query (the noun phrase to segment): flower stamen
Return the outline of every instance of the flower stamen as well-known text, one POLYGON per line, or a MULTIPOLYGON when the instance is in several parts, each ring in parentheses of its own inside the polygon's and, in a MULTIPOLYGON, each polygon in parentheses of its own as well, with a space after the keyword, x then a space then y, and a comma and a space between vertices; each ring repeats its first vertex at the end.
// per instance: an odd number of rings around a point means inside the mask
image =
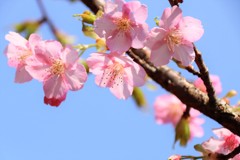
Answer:
POLYGON ((52 65, 50 69, 51 73, 55 75, 62 75, 60 74, 64 73, 65 68, 64 67, 64 63, 60 60, 59 59, 54 61, 53 61, 52 65))

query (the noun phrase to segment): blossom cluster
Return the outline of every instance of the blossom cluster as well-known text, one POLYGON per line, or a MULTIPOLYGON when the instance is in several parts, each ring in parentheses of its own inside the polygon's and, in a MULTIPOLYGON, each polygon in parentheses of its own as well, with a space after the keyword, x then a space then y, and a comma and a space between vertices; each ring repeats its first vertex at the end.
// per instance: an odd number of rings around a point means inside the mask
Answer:
MULTIPOLYGON (((177 97, 171 94, 166 94, 168 95, 162 95, 157 97, 154 103, 155 114, 156 122, 159 124, 167 124, 169 123, 176 127, 186 109, 186 105, 181 102, 177 97)), ((190 116, 188 120, 190 132, 190 138, 203 136, 203 130, 201 126, 204 122, 204 120, 203 119, 199 117, 200 113, 200 112, 194 109, 190 109, 190 116)), ((212 82, 213 86, 216 91, 216 94, 220 94, 222 89, 220 79, 218 76, 214 75, 210 75, 210 78, 212 82)), ((206 89, 201 79, 197 78, 193 83, 195 86, 204 92, 206 92, 206 89)))
MULTIPOLYGON (((219 129, 214 129, 213 132, 217 137, 217 139, 213 137, 206 141, 202 143, 203 150, 203 154, 206 158, 207 159, 214 159, 214 156, 217 154, 221 154, 226 155, 232 152, 236 148, 239 146, 240 142, 240 137, 232 133, 232 132, 225 128, 217 128, 219 129), (207 156, 212 156, 210 157, 207 156)), ((239 160, 240 158, 240 154, 238 154, 231 158, 231 160, 239 160)))
MULTIPOLYGON (((107 87, 118 99, 126 99, 132 95, 134 87, 139 87, 145 84, 146 74, 143 68, 133 61, 125 52, 132 48, 138 49, 146 47, 151 51, 150 60, 157 66, 167 64, 173 58, 179 61, 185 66, 190 65, 194 59, 194 55, 192 43, 200 39, 203 33, 203 29, 200 21, 191 17, 183 17, 181 9, 176 6, 165 9, 157 27, 155 27, 150 31, 146 21, 148 14, 147 6, 137 1, 112 0, 114 1, 107 1, 104 6, 104 13, 93 22, 94 30, 98 37, 106 41, 106 47, 109 51, 109 53, 96 52, 91 54, 86 61, 89 67, 89 71, 95 75, 95 83, 101 87, 107 87)), ((79 55, 72 47, 68 46, 64 47, 57 41, 43 40, 36 34, 32 34, 27 40, 15 32, 11 32, 5 36, 10 43, 4 52, 8 58, 9 65, 16 68, 16 73, 15 82, 22 83, 29 81, 34 78, 42 82, 45 95, 44 102, 53 106, 58 106, 65 100, 68 90, 78 90, 82 88, 87 79, 87 74, 84 66, 79 63, 79 55)))
POLYGON ((61 102, 65 100, 68 90, 78 90, 83 87, 84 83, 87 79, 87 74, 84 66, 79 63, 78 58, 78 54, 75 50, 68 46, 64 48, 58 41, 44 41, 36 34, 31 34, 28 41, 17 33, 11 32, 4 37, 10 42, 5 51, 5 53, 8 58, 8 64, 11 66, 16 68, 15 82, 20 83, 28 82, 34 78, 42 82, 45 95, 44 98, 44 102, 53 106, 59 106, 61 102))

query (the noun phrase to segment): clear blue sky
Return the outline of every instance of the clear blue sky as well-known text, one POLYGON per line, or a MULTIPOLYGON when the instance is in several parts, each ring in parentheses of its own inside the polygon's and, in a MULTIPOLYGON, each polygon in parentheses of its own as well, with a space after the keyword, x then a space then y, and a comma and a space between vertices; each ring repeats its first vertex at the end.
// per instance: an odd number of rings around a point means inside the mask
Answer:
MULTIPOLYGON (((152 105, 156 96, 166 92, 159 86, 155 92, 150 91, 143 87, 148 99, 148 109, 144 111, 138 110, 131 98, 125 101, 120 101, 111 94, 108 89, 99 88, 94 83, 94 77, 90 76, 84 88, 77 92, 69 92, 66 101, 62 103, 60 107, 56 108, 47 106, 43 103, 43 97, 42 84, 35 80, 24 84, 14 84, 15 69, 7 66, 7 58, 2 54, 0 58, 0 98, 1 102, 0 109, 0 160, 119 160, 163 160, 173 153, 192 154, 199 155, 192 148, 193 145, 208 139, 212 134, 211 129, 220 126, 208 118, 204 124, 205 134, 203 138, 196 138, 188 144, 187 148, 182 148, 177 145, 172 150, 172 146, 174 139, 173 128, 169 125, 162 126, 155 124, 152 105)), ((187 0, 181 5, 184 15, 192 16, 201 20, 205 29, 205 33, 201 40, 196 43, 197 47, 202 51, 204 59, 211 73, 219 75, 221 78, 223 86, 223 92, 222 97, 229 89, 234 89, 240 92, 240 69, 239 65, 240 57, 240 17, 240 2, 236 0, 197 0, 199 1, 187 0)), ((0 49, 2 52, 8 43, 4 38, 5 34, 12 30, 12 25, 21 22, 25 20, 38 19, 41 15, 34 0, 10 0, 6 1, 0 1, 0 49)), ((80 3, 71 4, 65 0, 43 0, 49 14, 55 25, 65 32, 76 36, 77 40, 76 43, 92 43, 92 40, 83 36, 81 32, 81 23, 71 16, 74 14, 83 12, 86 8, 80 3)), ((149 14, 148 21, 151 28, 154 26, 154 17, 161 15, 164 9, 169 6, 168 0, 142 0, 141 2, 148 5, 149 9, 149 14)), ((44 25, 38 32, 44 39, 54 39, 47 26, 44 25)), ((177 68, 185 76, 189 79, 195 79, 192 75, 177 68)), ((233 104, 237 102, 239 96, 233 99, 233 104)), ((84 57, 87 57, 90 52, 86 52, 84 57)), ((176 68, 175 64, 171 63, 170 66, 176 68)))

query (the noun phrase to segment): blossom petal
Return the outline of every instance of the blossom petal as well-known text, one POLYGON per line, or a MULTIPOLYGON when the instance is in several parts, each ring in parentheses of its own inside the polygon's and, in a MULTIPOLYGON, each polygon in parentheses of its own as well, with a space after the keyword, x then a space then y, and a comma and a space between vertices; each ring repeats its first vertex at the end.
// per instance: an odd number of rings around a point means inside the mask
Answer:
POLYGON ((66 85, 62 79, 62 77, 60 76, 54 76, 50 77, 47 81, 44 81, 43 87, 44 89, 45 97, 50 98, 60 99, 65 96, 67 92, 67 89, 66 85))
POLYGON ((113 22, 112 18, 111 18, 108 16, 103 15, 101 18, 97 19, 94 23, 94 30, 99 37, 104 38, 109 38, 107 37, 112 36, 113 33, 117 28, 116 24, 113 22))
POLYGON ((17 68, 15 75, 15 82, 18 83, 22 83, 27 82, 33 79, 32 78, 32 77, 28 72, 27 70, 26 72, 25 65, 19 65, 17 68))
POLYGON ((28 44, 32 51, 34 51, 34 47, 41 41, 41 37, 37 34, 31 34, 28 41, 28 44))
POLYGON ((145 81, 146 73, 144 69, 139 65, 136 63, 134 63, 132 67, 129 67, 125 68, 125 74, 128 76, 126 77, 128 82, 131 86, 140 86, 144 85, 145 81))
POLYGON ((184 45, 175 46, 175 52, 173 56, 174 58, 182 63, 182 65, 187 66, 188 66, 194 61, 195 57, 195 55, 192 44, 185 45, 183 44, 184 45))
POLYGON ((86 59, 88 60, 86 60, 91 72, 94 74, 99 74, 99 72, 102 73, 102 68, 103 70, 104 66, 111 65, 112 63, 110 59, 108 58, 107 54, 103 53, 92 53, 89 58, 86 59))
POLYGON ((84 66, 80 64, 77 64, 75 68, 72 68, 72 70, 67 70, 65 74, 66 85, 67 85, 70 90, 78 90, 82 88, 87 79, 87 74, 84 66))
POLYGON ((31 63, 34 65, 28 65, 27 64, 26 69, 31 76, 36 79, 40 81, 45 81, 49 78, 51 74, 50 70, 50 66, 45 64, 37 63, 33 64, 35 63, 31 63))
POLYGON ((180 21, 179 26, 179 31, 180 29, 184 39, 190 42, 194 42, 200 39, 202 36, 204 32, 202 25, 200 20, 190 17, 185 17, 180 21))
POLYGON ((17 67, 19 63, 21 63, 20 59, 19 61, 19 57, 20 57, 22 53, 26 52, 27 51, 22 48, 17 47, 14 45, 10 43, 6 48, 4 52, 6 55, 8 59, 8 65, 12 67, 17 67))
POLYGON ((202 144, 203 148, 212 152, 213 153, 214 153, 218 152, 220 148, 218 148, 224 144, 224 141, 217 140, 213 138, 210 138, 209 140, 203 143, 202 144))
POLYGON ((121 54, 126 51, 131 47, 131 39, 130 35, 126 34, 123 32, 120 31, 116 33, 111 37, 107 39, 107 45, 109 49, 113 52, 117 52, 121 54))
POLYGON ((141 4, 139 1, 132 1, 125 3, 123 6, 123 14, 124 12, 125 16, 130 17, 131 20, 138 23, 144 23, 147 18, 148 14, 148 10, 146 6, 141 4))
POLYGON ((110 91, 119 99, 127 99, 131 94, 132 96, 133 88, 133 87, 124 82, 122 83, 118 83, 118 85, 112 85, 114 86, 110 87, 110 91))
POLYGON ((143 48, 144 46, 145 41, 148 35, 148 26, 147 24, 143 24, 141 25, 136 26, 138 27, 133 27, 135 28, 131 31, 132 43, 132 47, 138 49, 143 48))
POLYGON ((175 6, 171 7, 173 8, 167 8, 165 9, 161 18, 159 22, 159 27, 166 28, 164 29, 169 29, 169 30, 177 26, 179 22, 182 18, 182 11, 179 7, 175 6))
POLYGON ((8 32, 10 33, 6 35, 5 38, 7 40, 14 45, 22 48, 27 49, 26 43, 27 45, 27 40, 24 38, 19 34, 15 32, 8 32))
POLYGON ((66 68, 68 68, 72 67, 73 64, 75 64, 75 62, 79 60, 78 52, 71 47, 70 46, 66 46, 62 52, 64 53, 60 56, 62 56, 61 58, 65 64, 66 68))
POLYGON ((155 66, 160 66, 165 65, 169 63, 172 57, 172 53, 170 52, 166 43, 157 43, 152 47, 155 48, 151 51, 150 60, 155 66))

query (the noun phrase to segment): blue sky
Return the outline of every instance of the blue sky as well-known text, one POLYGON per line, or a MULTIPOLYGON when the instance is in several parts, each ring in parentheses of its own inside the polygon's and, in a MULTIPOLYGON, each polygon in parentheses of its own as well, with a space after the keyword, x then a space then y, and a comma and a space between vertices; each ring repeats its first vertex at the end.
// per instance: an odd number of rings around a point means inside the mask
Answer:
MULTIPOLYGON (((187 148, 183 148, 176 145, 174 150, 172 147, 174 136, 173 128, 169 125, 160 126, 155 123, 152 105, 156 96, 166 93, 161 87, 157 87, 157 91, 149 91, 146 87, 142 87, 148 100, 148 108, 143 111, 138 109, 131 98, 125 101, 116 99, 107 89, 100 88, 94 84, 94 77, 90 75, 84 88, 80 91, 68 93, 66 101, 62 103, 60 107, 56 108, 48 106, 43 103, 43 95, 42 84, 35 80, 24 84, 14 84, 15 68, 10 68, 7 64, 7 58, 2 54, 0 57, 0 97, 1 101, 0 110, 0 160, 7 160, 93 160, 97 159, 104 160, 162 160, 174 153, 199 155, 191 148, 195 144, 200 143, 212 136, 211 128, 219 127, 218 124, 207 118, 204 125, 205 135, 201 138, 195 138, 188 144, 187 148)), ((223 87, 223 92, 220 97, 230 89, 234 89, 240 92, 239 73, 239 68, 240 52, 239 48, 240 42, 240 20, 239 18, 240 12, 239 8, 240 2, 235 0, 214 0, 210 1, 206 0, 196 1, 185 0, 184 4, 181 7, 185 16, 192 16, 201 20, 205 30, 205 34, 196 44, 198 48, 203 54, 204 59, 211 73, 220 75, 223 87)), ((74 14, 83 12, 86 8, 80 3, 70 3, 64 0, 43 0, 50 18, 56 26, 63 31, 72 35, 76 36, 76 43, 92 43, 92 40, 83 36, 81 32, 81 23, 71 16, 74 14)), ((3 53, 4 49, 8 43, 4 38, 5 34, 12 30, 13 24, 19 23, 25 20, 32 20, 39 19, 41 15, 35 1, 31 0, 20 1, 16 0, 0 1, 0 49, 3 53)), ((141 2, 149 6, 149 16, 147 21, 152 29, 154 26, 154 17, 160 17, 164 9, 169 6, 168 0, 142 0, 141 2)), ((47 25, 43 25, 38 33, 45 39, 54 39, 47 25)), ((192 75, 176 67, 172 62, 169 66, 176 69, 190 80, 196 79, 192 75)), ((232 101, 234 105, 238 100, 240 96, 236 96, 232 101)), ((83 57, 87 57, 92 51, 87 51, 83 57)))

